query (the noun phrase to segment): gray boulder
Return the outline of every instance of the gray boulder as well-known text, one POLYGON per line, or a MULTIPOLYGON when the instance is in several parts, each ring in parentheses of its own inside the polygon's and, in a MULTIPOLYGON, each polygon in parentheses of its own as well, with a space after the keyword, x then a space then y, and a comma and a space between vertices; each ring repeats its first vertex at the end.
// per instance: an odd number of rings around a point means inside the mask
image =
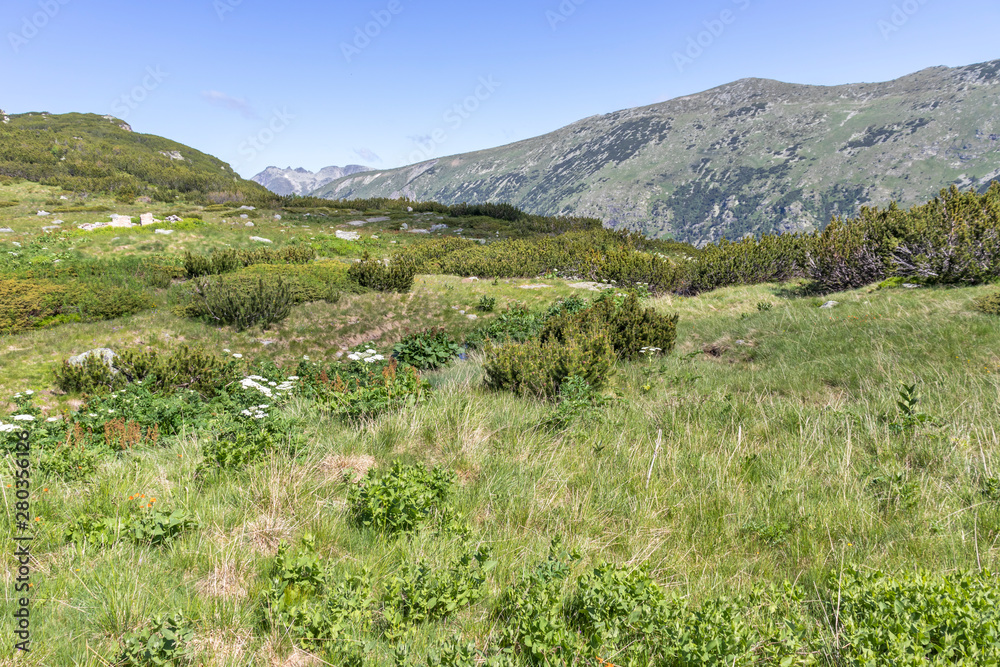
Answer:
POLYGON ((829 301, 819 307, 822 309, 831 309, 839 305, 839 302, 833 301, 829 301))
POLYGON ((104 348, 96 348, 75 356, 71 357, 67 360, 70 365, 77 366, 81 366, 91 357, 97 357, 101 358, 105 365, 114 370, 113 365, 113 361, 115 354, 112 349, 104 348))

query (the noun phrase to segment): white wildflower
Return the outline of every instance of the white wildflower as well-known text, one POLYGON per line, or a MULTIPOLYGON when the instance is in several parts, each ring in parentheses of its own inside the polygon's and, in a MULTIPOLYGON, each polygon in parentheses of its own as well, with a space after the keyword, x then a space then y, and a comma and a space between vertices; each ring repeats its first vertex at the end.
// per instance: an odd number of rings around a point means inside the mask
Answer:
POLYGON ((237 359, 242 359, 243 357, 243 355, 238 353, 237 354, 233 354, 232 356, 237 359))
POLYGON ((227 354, 230 354, 231 352, 232 351, 228 349, 224 349, 223 352, 227 354))
POLYGON ((57 417, 50 417, 46 419, 46 422, 51 423, 60 421, 61 420, 57 417))
POLYGON ((12 432, 17 429, 17 426, 13 424, 6 424, 0 423, 0 433, 8 433, 12 432))
POLYGON ((13 417, 13 421, 34 421, 34 416, 27 414, 17 415, 13 417))
POLYGON ((32 390, 26 390, 24 393, 25 395, 30 396, 34 394, 35 392, 32 390))
POLYGON ((300 377, 298 376, 291 376, 286 379, 289 381, 296 381, 300 379, 300 377))

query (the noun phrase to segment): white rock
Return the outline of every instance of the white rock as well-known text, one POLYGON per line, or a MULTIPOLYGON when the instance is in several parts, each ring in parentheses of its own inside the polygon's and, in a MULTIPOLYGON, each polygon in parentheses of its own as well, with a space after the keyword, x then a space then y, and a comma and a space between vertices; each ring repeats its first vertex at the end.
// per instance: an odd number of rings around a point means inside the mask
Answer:
POLYGON ((8 227, 0 227, 0 233, 14 233, 14 230, 8 227))
POLYGON ((96 348, 75 356, 68 358, 67 363, 74 366, 82 366, 89 357, 100 357, 105 364, 111 369, 113 360, 116 355, 113 350, 106 348, 96 348))
POLYGON ((156 221, 152 213, 145 213, 140 215, 140 224, 143 226, 154 224, 156 221))
POLYGON ((154 234, 158 234, 167 235, 174 233, 175 230, 171 229, 161 229, 157 228, 159 229, 154 230, 154 234))
POLYGON ((407 207, 407 212, 411 212, 412 213, 414 209, 411 207, 407 207))
POLYGON ((253 222, 247 222, 246 224, 245 222, 245 227, 251 228, 255 226, 253 222))
POLYGON ((245 220, 249 219, 249 216, 246 214, 242 214, 241 213, 240 218, 245 220))
POLYGON ((60 200, 68 200, 68 197, 64 196, 60 196, 60 200))
POLYGON ((50 213, 43 211, 45 210, 40 210, 38 211, 37 212, 37 216, 39 216, 39 217, 51 215, 50 213))
POLYGON ((273 242, 272 241, 268 239, 254 236, 255 237, 250 237, 250 240, 258 242, 267 243, 269 244, 273 242))
POLYGON ((237 210, 246 210, 251 211, 256 210, 256 208, 252 206, 242 206, 237 210))
POLYGON ((282 218, 283 217, 279 214, 275 214, 274 217, 275 220, 279 220, 279 222, 282 218))
POLYGON ((819 308, 826 309, 830 309, 835 307, 840 304, 838 303, 840 302, 832 301, 828 301, 819 308))
POLYGON ((360 235, 358 232, 338 230, 335 233, 336 238, 344 240, 355 241, 360 240, 360 235))
POLYGON ((166 222, 170 222, 173 223, 177 222, 181 222, 183 220, 179 216, 173 215, 166 217, 166 222))
POLYGON ((470 320, 477 320, 478 318, 478 316, 474 314, 471 314, 466 317, 470 320))
POLYGON ((111 218, 110 226, 120 228, 129 228, 133 226, 131 220, 131 216, 125 216, 116 214, 112 214, 111 218))
POLYGON ((361 226, 365 225, 369 221, 360 220, 357 220, 353 221, 348 221, 347 224, 354 226, 361 226))

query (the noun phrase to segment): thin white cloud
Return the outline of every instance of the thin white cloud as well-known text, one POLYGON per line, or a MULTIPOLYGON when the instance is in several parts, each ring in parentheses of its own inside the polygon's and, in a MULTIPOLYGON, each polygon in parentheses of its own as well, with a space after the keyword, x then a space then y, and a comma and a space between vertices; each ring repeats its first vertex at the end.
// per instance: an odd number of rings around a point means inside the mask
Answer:
POLYGON ((382 159, 370 149, 362 147, 362 148, 354 148, 354 153, 367 162, 372 163, 372 162, 381 163, 382 159))
POLYGON ((238 112, 246 118, 251 119, 258 119, 259 115, 245 99, 234 97, 222 92, 221 91, 202 91, 202 97, 212 105, 217 106, 238 112))

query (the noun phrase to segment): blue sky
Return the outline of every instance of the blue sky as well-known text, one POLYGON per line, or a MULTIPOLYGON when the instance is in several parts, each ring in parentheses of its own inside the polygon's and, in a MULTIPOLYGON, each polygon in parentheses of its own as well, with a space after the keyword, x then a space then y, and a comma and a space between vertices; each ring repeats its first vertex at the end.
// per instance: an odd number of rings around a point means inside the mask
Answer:
POLYGON ((5 0, 0 25, 0 107, 7 111, 92 112, 122 116, 137 131, 165 136, 226 160, 247 178, 269 165, 315 168, 355 163, 384 168, 503 144, 546 133, 587 116, 659 102, 750 76, 821 85, 888 80, 933 65, 959 66, 1000 58, 1000 2, 981 0, 849 0, 815 3, 768 0, 711 0, 703 3, 606 0, 521 0, 470 4, 424 0, 364 0, 357 2, 230 0, 5 0))

